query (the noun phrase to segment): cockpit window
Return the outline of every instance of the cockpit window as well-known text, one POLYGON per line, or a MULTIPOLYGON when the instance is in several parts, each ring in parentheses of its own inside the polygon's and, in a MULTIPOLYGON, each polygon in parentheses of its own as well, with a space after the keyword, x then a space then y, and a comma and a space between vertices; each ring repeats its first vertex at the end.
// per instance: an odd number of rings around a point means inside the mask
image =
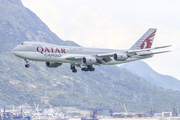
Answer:
POLYGON ((32 46, 34 44, 25 42, 23 43, 21 43, 21 45, 26 46, 32 46))

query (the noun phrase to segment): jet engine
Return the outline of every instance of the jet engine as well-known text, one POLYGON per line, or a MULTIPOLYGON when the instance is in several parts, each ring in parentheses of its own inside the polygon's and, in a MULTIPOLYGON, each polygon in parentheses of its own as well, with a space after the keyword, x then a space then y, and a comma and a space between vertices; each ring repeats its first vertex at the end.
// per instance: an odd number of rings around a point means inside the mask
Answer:
POLYGON ((87 65, 92 65, 96 63, 97 61, 95 57, 83 57, 83 61, 82 62, 87 65))
POLYGON ((114 60, 119 61, 123 61, 127 60, 128 57, 127 54, 123 53, 119 53, 117 54, 115 53, 113 57, 114 57, 114 60))
POLYGON ((62 65, 62 63, 50 62, 46 62, 46 66, 50 68, 55 68, 61 65, 62 65))

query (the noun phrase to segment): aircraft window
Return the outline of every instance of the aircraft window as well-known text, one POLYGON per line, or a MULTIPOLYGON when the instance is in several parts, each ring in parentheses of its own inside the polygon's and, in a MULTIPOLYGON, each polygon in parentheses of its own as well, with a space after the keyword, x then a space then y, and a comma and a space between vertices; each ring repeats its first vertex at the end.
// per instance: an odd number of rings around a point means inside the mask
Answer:
POLYGON ((32 46, 34 44, 30 43, 21 43, 21 45, 32 46))

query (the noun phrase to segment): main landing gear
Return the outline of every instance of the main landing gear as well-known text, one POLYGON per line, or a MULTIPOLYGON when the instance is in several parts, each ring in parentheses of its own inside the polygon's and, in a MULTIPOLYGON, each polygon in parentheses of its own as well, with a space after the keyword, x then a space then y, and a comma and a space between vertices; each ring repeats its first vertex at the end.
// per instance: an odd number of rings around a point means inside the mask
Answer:
POLYGON ((73 73, 76 73, 77 71, 77 70, 74 65, 70 65, 72 66, 70 67, 73 73))
POLYGON ((25 67, 28 68, 31 66, 29 65, 27 60, 25 59, 26 62, 25 67))
POLYGON ((95 69, 95 67, 94 69, 92 65, 88 65, 87 68, 83 67, 85 68, 81 68, 81 70, 86 72, 89 71, 94 71, 95 69))
MULTIPOLYGON (((83 68, 81 68, 81 70, 86 72, 89 71, 94 71, 96 69, 92 67, 94 66, 90 65, 89 65, 83 68)), ((76 66, 71 64, 70 68, 74 74, 75 73, 77 72, 77 69, 74 67, 76 66)))

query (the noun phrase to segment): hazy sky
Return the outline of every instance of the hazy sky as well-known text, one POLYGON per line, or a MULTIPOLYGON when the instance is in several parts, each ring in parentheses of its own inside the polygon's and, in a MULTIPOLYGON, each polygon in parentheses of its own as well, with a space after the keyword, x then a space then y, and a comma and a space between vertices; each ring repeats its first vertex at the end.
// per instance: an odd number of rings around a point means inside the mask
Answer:
POLYGON ((157 28, 157 32, 153 43, 153 47, 161 46, 166 45, 174 45, 170 48, 164 49, 161 50, 170 50, 173 52, 162 54, 156 55, 152 58, 145 60, 144 61, 150 65, 153 69, 162 74, 170 75, 180 79, 180 34, 180 0, 93 0, 28 0, 22 0, 23 4, 28 8, 34 12, 49 28, 63 40, 71 40, 77 43, 82 46, 95 47, 107 48, 118 49, 127 49, 131 47, 149 28, 157 28))

